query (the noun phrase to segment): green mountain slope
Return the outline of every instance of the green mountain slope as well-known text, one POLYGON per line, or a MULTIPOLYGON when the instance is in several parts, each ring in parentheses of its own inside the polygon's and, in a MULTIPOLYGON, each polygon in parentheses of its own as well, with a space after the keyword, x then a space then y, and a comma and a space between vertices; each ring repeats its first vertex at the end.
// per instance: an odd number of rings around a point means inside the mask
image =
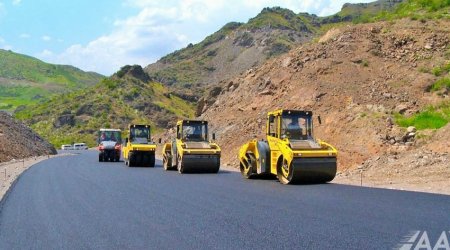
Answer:
POLYGON ((32 104, 47 98, 51 95, 57 93, 61 93, 83 88, 98 83, 104 76, 91 72, 85 72, 72 66, 48 64, 32 57, 15 53, 10 51, 0 50, 0 109, 13 110, 21 105, 32 104))
POLYGON ((125 129, 129 123, 144 123, 151 124, 153 128, 157 130, 174 124, 177 118, 194 117, 193 105, 174 95, 162 84, 152 81, 140 66, 126 66, 111 77, 103 80, 95 86, 81 90, 53 97, 48 101, 31 106, 16 113, 16 117, 23 120, 44 137, 57 147, 61 145, 78 141, 84 141, 92 147, 95 143, 95 134, 98 129, 104 127, 125 129))
POLYGON ((344 22, 352 22, 357 23, 370 21, 373 17, 377 16, 383 12, 392 12, 400 4, 407 0, 379 0, 374 2, 366 3, 360 3, 352 4, 348 3, 344 4, 340 12, 330 16, 321 18, 321 24, 344 22))
POLYGON ((424 20, 429 19, 439 19, 443 18, 450 19, 450 0, 407 0, 397 6, 397 8, 393 11, 385 11, 380 13, 369 21, 390 20, 408 17, 412 19, 420 19, 424 20))

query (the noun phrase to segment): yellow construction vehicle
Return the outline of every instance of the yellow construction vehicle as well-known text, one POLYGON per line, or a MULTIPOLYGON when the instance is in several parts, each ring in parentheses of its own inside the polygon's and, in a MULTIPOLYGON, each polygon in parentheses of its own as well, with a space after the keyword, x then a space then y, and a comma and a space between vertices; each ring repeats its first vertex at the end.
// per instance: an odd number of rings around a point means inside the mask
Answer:
MULTIPOLYGON (((312 112, 308 111, 288 110, 279 110, 268 113, 266 132, 266 140, 253 140, 243 145, 239 150, 240 171, 245 178, 251 178, 260 175, 276 175, 282 184, 302 183, 323 183, 332 181, 336 175, 337 167, 337 150, 331 145, 318 139, 314 139, 313 128, 313 119, 312 112)), ((319 123, 321 123, 320 116, 318 116, 319 123)))
POLYGON ((155 154, 156 146, 151 140, 150 129, 150 125, 140 125, 130 124, 128 130, 128 136, 125 140, 125 146, 122 151, 123 151, 123 156, 126 165, 130 167, 134 166, 153 167, 155 166, 155 154))
MULTIPOLYGON (((165 170, 177 170, 181 173, 192 172, 201 172, 218 173, 220 166, 221 149, 217 144, 208 140, 208 125, 207 121, 182 120, 177 122, 177 137, 170 143, 166 143, 163 148, 163 165, 165 170)), ((215 134, 212 134, 213 140, 215 140, 215 134)))

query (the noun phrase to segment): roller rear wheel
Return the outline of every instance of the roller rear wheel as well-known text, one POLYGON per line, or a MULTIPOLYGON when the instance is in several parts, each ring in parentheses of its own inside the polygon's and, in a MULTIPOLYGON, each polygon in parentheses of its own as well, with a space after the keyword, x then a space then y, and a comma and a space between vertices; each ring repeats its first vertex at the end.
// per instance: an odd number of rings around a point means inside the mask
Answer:
POLYGON ((293 175, 293 168, 292 164, 288 164, 287 160, 283 159, 282 163, 279 167, 278 165, 277 176, 279 180, 281 184, 290 184, 292 183, 293 175))
POLYGON ((163 168, 167 171, 175 169, 172 166, 172 160, 168 157, 170 156, 167 156, 163 157, 163 168))
POLYGON ((240 165, 241 174, 246 178, 249 179, 255 176, 256 175, 255 172, 257 165, 256 157, 255 157, 254 153, 250 152, 248 154, 247 152, 248 163, 247 165, 242 163, 240 165))

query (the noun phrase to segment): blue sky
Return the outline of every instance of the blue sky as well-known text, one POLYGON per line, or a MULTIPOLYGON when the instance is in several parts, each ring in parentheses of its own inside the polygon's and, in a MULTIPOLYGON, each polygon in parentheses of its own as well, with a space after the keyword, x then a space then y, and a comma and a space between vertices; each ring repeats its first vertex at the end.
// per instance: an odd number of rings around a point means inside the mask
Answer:
POLYGON ((297 12, 308 12, 323 16, 337 13, 345 2, 371 2, 371 0, 231 0, 167 0, 163 1, 151 0, 59 0, 0 0, 0 48, 30 55, 51 63, 70 64, 85 70, 98 72, 109 76, 125 64, 139 64, 144 66, 177 49, 184 48, 187 44, 198 42, 230 21, 245 22, 256 15, 265 7, 281 6, 297 12))

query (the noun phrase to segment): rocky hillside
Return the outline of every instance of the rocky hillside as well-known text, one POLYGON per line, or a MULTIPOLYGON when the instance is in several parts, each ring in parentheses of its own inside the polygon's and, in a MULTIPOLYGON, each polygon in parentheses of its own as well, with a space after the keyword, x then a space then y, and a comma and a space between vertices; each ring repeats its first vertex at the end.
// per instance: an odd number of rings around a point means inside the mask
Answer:
POLYGON ((332 25, 350 22, 359 22, 366 21, 378 15, 383 11, 391 11, 403 0, 379 0, 368 4, 345 4, 340 12, 328 17, 319 17, 305 13, 296 14, 290 10, 277 7, 264 9, 256 17, 252 18, 246 23, 228 23, 222 28, 196 45, 190 44, 185 48, 174 52, 149 65, 145 68, 146 72, 160 82, 175 87, 184 99, 197 100, 201 96, 207 86, 238 75, 253 67, 260 65, 268 59, 285 53, 299 45, 310 41, 332 25))
MULTIPOLYGON (((55 97, 48 101, 19 111, 16 116, 23 119, 40 133, 56 145, 78 141, 92 142, 95 130, 103 126, 125 127, 127 122, 140 120, 153 123, 157 129, 170 127, 178 118, 199 115, 215 102, 215 96, 221 93, 226 83, 228 89, 234 89, 238 85, 221 79, 231 79, 251 68, 262 64, 271 58, 285 54, 291 49, 306 42, 310 42, 320 34, 334 26, 342 26, 342 23, 331 24, 323 18, 303 13, 297 14, 285 9, 277 8, 266 8, 259 15, 245 23, 230 23, 198 44, 192 45, 164 57, 156 63, 148 66, 143 73, 138 67, 125 67, 111 78, 103 81, 93 88, 55 97), (198 101, 200 106, 195 111, 195 105, 198 101), (215 86, 216 82, 222 82, 219 86, 215 86)), ((373 5, 362 5, 355 10, 347 11, 347 14, 356 13, 352 16, 357 17, 359 12, 373 5)), ((343 10, 350 8, 345 6, 343 10)))
POLYGON ((202 93, 204 86, 236 75, 267 60, 268 58, 285 53, 295 45, 306 42, 311 40, 319 25, 317 16, 307 14, 296 14, 289 10, 276 7, 274 8, 266 8, 259 14, 245 23, 228 23, 222 28, 196 45, 190 44, 185 48, 174 52, 149 65, 145 68, 146 72, 160 82, 176 87, 186 95, 192 96, 194 100, 202 93))
POLYGON ((17 121, 13 118, 8 113, 0 111, 0 162, 5 162, 14 159, 22 159, 27 157, 57 154, 55 148, 44 139, 22 123, 17 121))
POLYGON ((36 103, 46 99, 51 95, 57 93, 61 93, 83 88, 97 84, 104 77, 96 73, 82 71, 72 66, 48 64, 32 57, 0 49, 0 110, 7 110, 12 111, 21 105, 36 103))
MULTIPOLYGON (((409 18, 387 22, 349 26, 331 30, 316 43, 305 45, 292 50, 286 55, 273 59, 259 67, 249 70, 240 76, 221 83, 214 88, 214 94, 210 94, 199 107, 202 117, 211 121, 217 134, 224 153, 224 161, 237 168, 238 164, 236 157, 240 145, 254 137, 263 138, 267 111, 281 108, 313 110, 316 115, 321 115, 323 124, 316 127, 316 136, 335 145, 340 152, 339 165, 340 170, 354 168, 374 156, 392 152, 399 152, 437 143, 429 139, 450 121, 450 103, 448 95, 450 87, 450 21, 443 19, 413 21, 409 18), (407 126, 415 126, 419 131, 410 131, 406 131, 407 126)), ((442 146, 448 152, 448 147, 442 146)))
POLYGON ((31 106, 16 113, 17 117, 23 120, 56 146, 79 141, 85 142, 91 146, 95 145, 96 130, 103 127, 125 129, 129 123, 147 123, 158 129, 171 126, 178 117, 194 117, 193 105, 174 95, 163 85, 152 80, 143 70, 140 66, 124 66, 122 69, 109 78, 103 80, 93 87, 63 95, 57 96, 46 102, 31 106))

